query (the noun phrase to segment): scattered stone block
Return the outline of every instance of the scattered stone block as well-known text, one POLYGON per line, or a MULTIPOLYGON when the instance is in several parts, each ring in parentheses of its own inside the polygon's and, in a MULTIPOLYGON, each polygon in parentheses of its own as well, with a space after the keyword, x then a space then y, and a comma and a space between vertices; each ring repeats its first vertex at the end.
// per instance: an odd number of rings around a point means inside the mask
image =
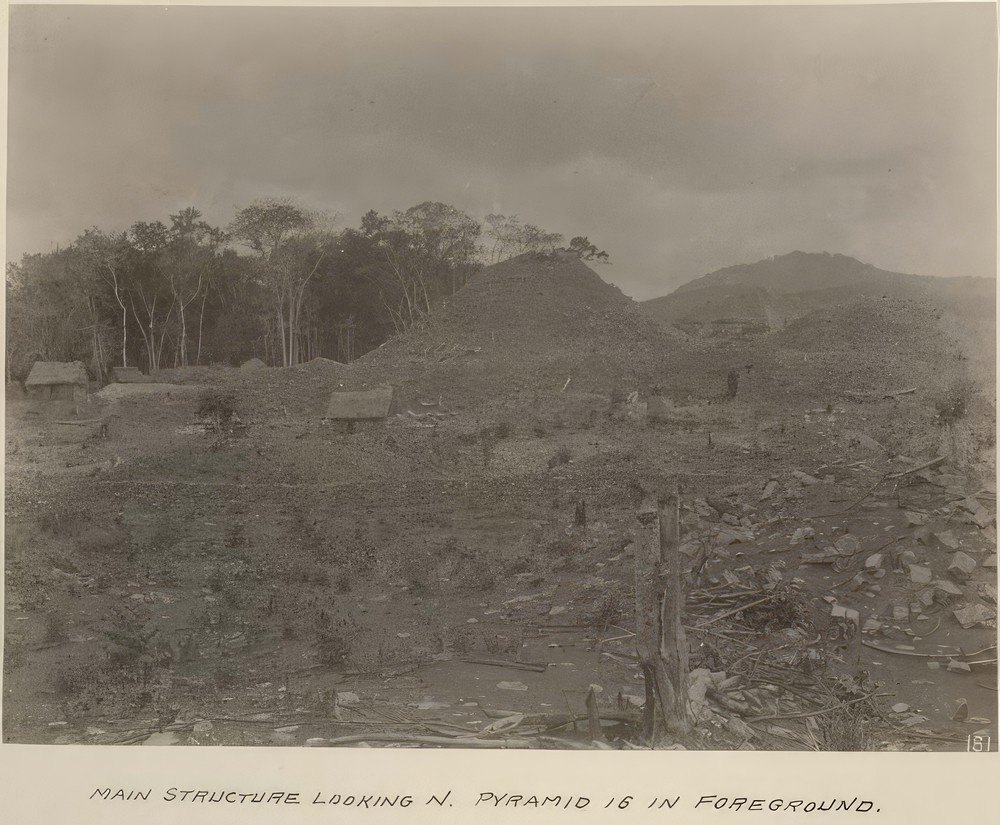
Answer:
POLYGON ((978 500, 970 496, 958 502, 958 506, 970 513, 974 513, 983 508, 978 500))
POLYGON ((699 551, 701 547, 700 542, 690 541, 681 544, 678 549, 682 553, 690 557, 695 556, 699 551))
POLYGON ((757 735, 756 731, 749 725, 737 717, 733 716, 724 722, 725 727, 733 734, 746 740, 755 739, 757 735))
POLYGON ((997 555, 998 554, 994 553, 985 558, 981 566, 985 568, 997 568, 997 555))
POLYGON ((900 563, 905 564, 911 564, 916 563, 917 557, 913 550, 905 550, 899 555, 899 559, 900 563))
POLYGON ((141 745, 156 746, 167 746, 176 744, 181 740, 177 733, 170 731, 154 733, 144 740, 141 745))
POLYGON ((791 545, 797 545, 807 540, 812 540, 815 536, 815 532, 814 528, 808 527, 803 528, 797 528, 794 532, 790 540, 791 545))
POLYGON ((792 475, 804 485, 811 486, 819 483, 819 479, 802 471, 793 471, 792 475))
POLYGON ((882 566, 884 558, 884 554, 880 553, 875 553, 868 557, 865 562, 865 568, 871 570, 876 569, 880 569, 882 566))
POLYGON ((838 552, 844 555, 852 555, 858 552, 861 548, 860 542, 855 535, 847 534, 837 539, 835 546, 838 552))
POLYGON ((952 716, 952 720, 958 722, 966 721, 969 713, 967 699, 961 698, 956 701, 956 708, 952 716))
POLYGON ((927 515, 911 511, 905 511, 905 516, 908 526, 916 527, 926 525, 928 521, 927 515))
POLYGON ((959 542, 957 538, 951 530, 947 530, 932 534, 935 545, 949 552, 957 550, 959 546, 959 542))
POLYGON ((901 702, 894 704, 891 708, 892 712, 897 713, 902 713, 906 712, 910 710, 910 705, 906 703, 901 702))
POLYGON ((759 500, 764 501, 772 497, 778 486, 777 480, 770 480, 765 486, 759 500))
POLYGON ((860 615, 859 611, 840 605, 833 605, 831 608, 831 617, 837 619, 842 619, 860 626, 860 615))
POLYGON ((996 611, 984 605, 971 605, 960 608, 953 611, 955 618, 965 630, 976 626, 994 626, 997 616, 996 611))
POLYGON ((909 619, 910 609, 905 605, 894 605, 892 617, 894 621, 906 621, 909 619))
POLYGON ((967 581, 974 571, 977 566, 975 560, 965 553, 961 551, 956 551, 948 568, 948 574, 958 581, 967 581))
POLYGON ((929 584, 932 580, 933 576, 930 568, 912 564, 910 564, 909 569, 911 582, 918 584, 929 584))
POLYGON ((696 513, 703 518, 712 518, 718 515, 714 509, 710 507, 704 499, 697 499, 692 503, 696 513))
POLYGON ((980 598, 989 603, 994 605, 998 605, 998 599, 997 586, 988 582, 977 582, 976 587, 979 594, 980 598))
POLYGON ((933 582, 931 588, 934 593, 935 601, 944 603, 948 601, 952 598, 959 597, 964 595, 963 590, 954 583, 944 579, 938 579, 933 582))
POLYGON ((971 672, 971 668, 969 664, 965 662, 954 660, 948 660, 947 669, 950 672, 971 672))
POLYGON ((981 507, 981 508, 972 514, 972 519, 977 526, 981 529, 984 529, 990 526, 993 518, 987 510, 981 507))

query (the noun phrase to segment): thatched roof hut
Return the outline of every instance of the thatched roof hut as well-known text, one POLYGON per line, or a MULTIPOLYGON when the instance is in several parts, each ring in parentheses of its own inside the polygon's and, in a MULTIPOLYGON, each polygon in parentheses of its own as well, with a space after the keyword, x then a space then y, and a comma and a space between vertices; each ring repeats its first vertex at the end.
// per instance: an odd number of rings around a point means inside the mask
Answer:
POLYGON ((80 361, 68 362, 58 362, 36 361, 32 367, 25 384, 29 397, 44 400, 86 400, 88 381, 85 367, 80 361))

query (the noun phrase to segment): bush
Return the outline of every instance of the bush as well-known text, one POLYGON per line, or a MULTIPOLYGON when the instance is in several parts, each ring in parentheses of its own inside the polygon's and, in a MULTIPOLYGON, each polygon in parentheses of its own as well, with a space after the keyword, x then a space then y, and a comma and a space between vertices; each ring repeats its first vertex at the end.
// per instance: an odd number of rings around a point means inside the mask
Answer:
POLYGON ((54 688, 56 695, 61 698, 80 697, 100 687, 105 679, 98 664, 90 662, 75 663, 63 665, 58 668, 55 675, 54 688))
POLYGON ((739 378, 737 370, 729 370, 727 377, 727 392, 726 397, 729 399, 735 399, 737 395, 739 378))
POLYGON ((212 674, 213 680, 218 689, 225 690, 231 688, 236 684, 238 672, 236 666, 230 663, 225 663, 215 668, 212 674))
POLYGON ((46 643, 61 643, 67 641, 68 637, 65 617, 56 612, 52 612, 45 615, 44 626, 45 628, 43 640, 46 643))
MULTIPOLYGON (((325 610, 321 610, 314 620, 315 638, 315 645, 319 662, 327 666, 335 666, 340 664, 352 653, 352 645, 344 633, 342 627, 335 626, 332 617, 325 610)), ((343 625, 343 621, 337 624, 343 625)))
POLYGON ((460 578, 460 583, 463 588, 478 592, 487 592, 493 590, 496 584, 496 577, 488 561, 477 557, 469 562, 462 571, 460 578))
POLYGON ((107 642, 105 647, 110 665, 118 670, 119 676, 126 680, 138 682, 144 684, 149 681, 155 666, 154 641, 158 631, 154 628, 148 628, 141 617, 131 612, 117 610, 112 613, 111 624, 103 633, 107 642))
POLYGON ((953 424, 964 417, 967 413, 975 391, 975 386, 973 381, 967 377, 961 377, 952 381, 947 387, 931 399, 936 411, 936 418, 939 423, 946 426, 953 424))
POLYGON ((207 420, 210 427, 216 431, 232 432, 239 421, 236 409, 236 399, 234 394, 230 392, 220 392, 216 390, 209 390, 202 393, 198 401, 197 416, 207 420))
POLYGON ((325 629, 317 632, 316 648, 319 662, 326 666, 335 666, 341 664, 351 653, 352 647, 349 641, 336 630, 325 629))

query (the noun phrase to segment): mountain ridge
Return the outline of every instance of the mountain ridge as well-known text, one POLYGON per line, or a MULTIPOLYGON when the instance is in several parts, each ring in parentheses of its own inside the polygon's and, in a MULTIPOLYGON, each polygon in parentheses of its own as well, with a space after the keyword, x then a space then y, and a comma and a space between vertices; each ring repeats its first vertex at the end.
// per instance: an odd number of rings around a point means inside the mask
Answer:
POLYGON ((774 329, 817 309, 866 297, 879 298, 923 299, 946 304, 944 308, 961 313, 981 308, 981 301, 995 298, 996 280, 973 276, 944 277, 891 272, 842 254, 794 252, 754 262, 727 267, 694 279, 663 296, 642 302, 643 308, 660 322, 682 328, 695 324, 710 325, 739 318, 756 320, 774 329))

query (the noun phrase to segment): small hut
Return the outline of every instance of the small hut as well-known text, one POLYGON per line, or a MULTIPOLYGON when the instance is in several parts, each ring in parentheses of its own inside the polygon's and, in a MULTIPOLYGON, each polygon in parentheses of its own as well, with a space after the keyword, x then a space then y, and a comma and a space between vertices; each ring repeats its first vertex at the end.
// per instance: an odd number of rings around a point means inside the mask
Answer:
POLYGON ((85 366, 80 362, 52 362, 36 361, 33 366, 25 383, 29 398, 40 400, 66 400, 78 402, 87 400, 88 380, 85 366))

